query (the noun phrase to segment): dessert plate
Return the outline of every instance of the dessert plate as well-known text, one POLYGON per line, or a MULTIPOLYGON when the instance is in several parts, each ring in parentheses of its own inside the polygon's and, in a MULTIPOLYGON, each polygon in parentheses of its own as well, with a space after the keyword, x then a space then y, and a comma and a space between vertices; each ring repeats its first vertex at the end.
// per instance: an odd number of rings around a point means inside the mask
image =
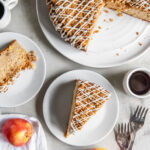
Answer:
POLYGON ((20 114, 2 114, 4 115, 0 115, 0 129, 2 129, 3 125, 8 119, 17 118, 21 118, 27 120, 32 124, 34 132, 33 133, 32 137, 29 141, 29 142, 24 145, 20 147, 16 147, 10 144, 4 137, 0 131, 0 148, 3 150, 47 150, 47 146, 46 139, 43 128, 42 127, 40 122, 35 118, 20 114))
POLYGON ((100 141, 106 137, 112 130, 117 120, 119 111, 119 104, 117 95, 113 87, 109 82, 107 82, 109 81, 99 74, 98 73, 86 70, 75 70, 63 74, 53 81, 53 82, 49 87, 44 98, 43 108, 43 112, 46 123, 49 129, 53 134, 55 136, 61 141, 70 145, 79 146, 86 146, 94 144, 100 141), (106 89, 111 92, 112 95, 110 100, 106 102, 102 108, 98 111, 96 115, 91 118, 87 123, 82 130, 78 132, 74 135, 67 138, 65 138, 64 134, 65 134, 69 117, 73 95, 73 91, 75 87, 75 80, 78 79, 91 81, 97 84, 102 86, 106 89))
POLYGON ((103 8, 102 14, 99 18, 95 29, 101 32, 94 34, 93 39, 90 43, 87 52, 83 52, 70 46, 70 44, 66 43, 55 30, 50 20, 48 11, 45 0, 36 0, 37 14, 40 26, 47 39, 53 46, 57 51, 71 60, 80 64, 87 66, 99 68, 110 67, 117 66, 128 62, 137 58, 146 52, 150 44, 150 27, 147 22, 130 16, 125 14, 124 13, 122 17, 118 16, 116 12, 112 10, 109 10, 109 13, 105 13, 103 8), (143 44, 140 46, 139 42, 143 44), (100 27, 103 29, 98 29, 100 27))
POLYGON ((21 72, 19 78, 15 79, 14 84, 8 86, 8 91, 5 93, 0 93, 0 107, 15 107, 23 104, 27 102, 33 98, 39 91, 43 84, 45 77, 46 72, 46 68, 44 56, 42 52, 38 46, 32 40, 25 36, 17 33, 7 32, 5 33, 0 33, 0 41, 1 39, 0 46, 0 50, 1 50, 8 46, 13 40, 17 40, 25 49, 29 51, 33 50, 34 51, 36 56, 37 56, 37 61, 35 62, 36 68, 32 70, 26 70, 21 72))

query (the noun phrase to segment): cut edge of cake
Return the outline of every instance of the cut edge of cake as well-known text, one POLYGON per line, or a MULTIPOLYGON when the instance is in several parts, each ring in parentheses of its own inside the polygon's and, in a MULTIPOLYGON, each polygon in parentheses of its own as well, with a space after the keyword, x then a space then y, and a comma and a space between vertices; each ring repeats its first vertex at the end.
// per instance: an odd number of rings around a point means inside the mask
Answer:
MULTIPOLYGON (((26 59, 26 63, 23 63, 25 64, 17 68, 14 69, 16 70, 10 70, 10 72, 3 73, 3 75, 0 80, 0 93, 5 92, 9 89, 5 86, 7 86, 11 84, 13 84, 14 78, 18 76, 16 75, 21 71, 27 69, 34 69, 35 67, 35 66, 34 62, 37 61, 37 57, 35 56, 34 51, 27 52, 18 42, 17 40, 13 40, 7 47, 2 50, 0 50, 0 57, 5 63, 4 65, 8 64, 6 63, 8 62, 4 60, 7 59, 8 61, 12 61, 9 58, 10 52, 11 54, 13 50, 14 52, 14 56, 15 54, 15 48, 18 48, 19 50, 23 50, 24 54, 25 52, 26 59)), ((7 68, 13 68, 13 66, 9 67, 7 68)), ((0 63, 4 63, 2 62, 0 62, 0 63)))
POLYGON ((118 0, 105 0, 105 7, 108 7, 106 8, 117 10, 118 12, 122 12, 137 18, 150 22, 150 1, 146 0, 145 1, 133 0, 135 1, 129 0, 124 0, 126 1, 118 0))
POLYGON ((70 134, 69 134, 71 127, 71 122, 73 117, 73 113, 75 106, 76 100, 76 96, 79 84, 78 80, 76 80, 76 83, 75 88, 73 94, 73 99, 72 103, 71 110, 70 114, 69 119, 67 130, 65 134, 66 139, 68 137, 69 137, 70 134))

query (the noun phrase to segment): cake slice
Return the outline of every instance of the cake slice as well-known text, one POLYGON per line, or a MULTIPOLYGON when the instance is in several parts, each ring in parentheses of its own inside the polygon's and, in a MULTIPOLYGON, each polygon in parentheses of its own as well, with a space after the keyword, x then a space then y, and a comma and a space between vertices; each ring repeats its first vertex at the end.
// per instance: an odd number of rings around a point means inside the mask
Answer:
POLYGON ((86 51, 90 40, 91 40, 91 36, 93 32, 95 25, 97 19, 100 14, 100 11, 103 6, 104 5, 102 0, 46 0, 48 7, 49 11, 49 15, 52 22, 56 30, 57 31, 58 31, 63 39, 68 42, 73 46, 81 50, 86 51))
POLYGON ((33 51, 29 52, 27 52, 15 39, 8 47, 1 51, 0 52, 0 92, 3 92, 4 88, 5 85, 9 85, 8 84, 13 82, 13 78, 15 77, 17 73, 21 71, 21 70, 30 69, 34 68, 34 66, 33 62, 37 60, 37 59, 33 51))
POLYGON ((81 130, 83 127, 92 116, 96 114, 96 113, 110 97, 111 95, 109 92, 102 87, 91 82, 87 81, 77 80, 76 82, 76 86, 74 92, 73 100, 69 119, 68 126, 65 136, 67 137, 73 134, 77 131, 81 130))
POLYGON ((111 9, 114 9, 125 13, 141 19, 145 20, 150 22, 150 0, 105 0, 105 6, 111 9))

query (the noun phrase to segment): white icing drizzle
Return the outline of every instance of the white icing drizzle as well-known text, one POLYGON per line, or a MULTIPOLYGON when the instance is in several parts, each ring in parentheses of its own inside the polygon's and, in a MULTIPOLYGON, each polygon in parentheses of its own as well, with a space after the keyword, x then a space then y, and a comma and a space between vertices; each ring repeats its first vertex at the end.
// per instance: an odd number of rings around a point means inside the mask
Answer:
POLYGON ((79 93, 82 95, 76 97, 76 103, 77 103, 81 104, 79 106, 75 106, 74 113, 76 110, 80 110, 80 113, 77 113, 73 115, 73 118, 71 122, 71 128, 72 128, 70 132, 74 133, 75 132, 82 128, 83 121, 86 121, 91 118, 91 115, 87 115, 89 114, 89 112, 97 111, 101 108, 96 108, 96 105, 100 105, 99 104, 103 105, 103 104, 106 100, 110 98, 111 94, 106 90, 100 86, 95 84, 88 81, 84 81, 78 80, 79 84, 82 85, 86 86, 86 88, 82 89, 83 88, 78 88, 77 94, 79 93), (87 108, 86 112, 85 112, 80 108, 87 108), (86 102, 84 101, 88 98, 90 101, 91 102, 86 102), (91 108, 92 106, 92 109, 88 109, 87 105, 90 105, 91 108), (77 127, 78 122, 81 126, 79 127, 77 127), (86 115, 86 117, 82 117, 82 114, 86 115), (103 96, 99 96, 100 93, 104 95, 103 96), (95 103, 95 105, 93 105, 91 104, 95 103), (96 98, 94 97, 95 95, 96 97, 96 98), (96 92, 97 90, 97 94, 96 92))
POLYGON ((50 1, 46 4, 49 5, 51 8, 49 14, 52 21, 56 30, 60 32, 61 37, 66 41, 70 43, 71 43, 71 45, 80 49, 84 50, 87 48, 87 44, 84 44, 86 41, 90 39, 89 34, 85 35, 93 28, 93 24, 92 26, 91 21, 95 19, 95 15, 99 15, 95 12, 97 12, 97 9, 96 8, 100 6, 102 4, 102 0, 98 0, 96 3, 95 0, 59 0, 54 4, 50 1), (73 27, 69 25, 74 21, 76 21, 76 23, 73 27), (66 10, 72 11, 69 13, 71 14, 65 14, 66 10), (85 15, 81 17, 77 16, 81 13, 85 15), (75 8, 71 8, 71 7, 73 4, 77 6, 75 8), (91 26, 89 28, 85 27, 87 24, 91 26), (78 48, 76 44, 80 41, 81 42, 78 46, 78 48), (65 20, 69 18, 69 20, 66 24, 65 20), (90 6, 91 3, 95 4, 93 5, 95 6, 90 6), (62 20, 59 24, 59 20, 61 18, 62 20), (66 33, 65 29, 68 29, 66 33), (73 33, 71 36, 70 33, 73 33), (78 4, 75 2, 79 2, 78 4), (69 3, 66 5, 64 4, 69 3), (86 9, 89 8, 90 10, 86 9), (87 19, 87 21, 84 20, 87 19), (79 35, 77 34, 80 33, 79 35), (75 16, 74 14, 75 12, 75 16), (88 20, 87 18, 88 16, 88 20), (80 18, 80 22, 79 20, 80 18))
POLYGON ((138 8, 144 8, 142 9, 146 11, 149 10, 150 12, 150 0, 127 0, 127 3, 130 3, 132 7, 133 6, 134 6, 138 8))

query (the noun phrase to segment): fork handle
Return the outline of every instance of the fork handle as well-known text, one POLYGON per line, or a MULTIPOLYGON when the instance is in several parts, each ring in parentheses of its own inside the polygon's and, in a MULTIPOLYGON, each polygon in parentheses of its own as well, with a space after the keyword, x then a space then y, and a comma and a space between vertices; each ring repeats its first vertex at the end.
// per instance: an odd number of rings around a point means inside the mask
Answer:
POLYGON ((131 140, 129 145, 128 150, 132 150, 135 139, 136 135, 136 131, 134 134, 133 132, 133 136, 131 140))
POLYGON ((128 150, 132 150, 134 142, 134 140, 132 140, 129 146, 128 150))

